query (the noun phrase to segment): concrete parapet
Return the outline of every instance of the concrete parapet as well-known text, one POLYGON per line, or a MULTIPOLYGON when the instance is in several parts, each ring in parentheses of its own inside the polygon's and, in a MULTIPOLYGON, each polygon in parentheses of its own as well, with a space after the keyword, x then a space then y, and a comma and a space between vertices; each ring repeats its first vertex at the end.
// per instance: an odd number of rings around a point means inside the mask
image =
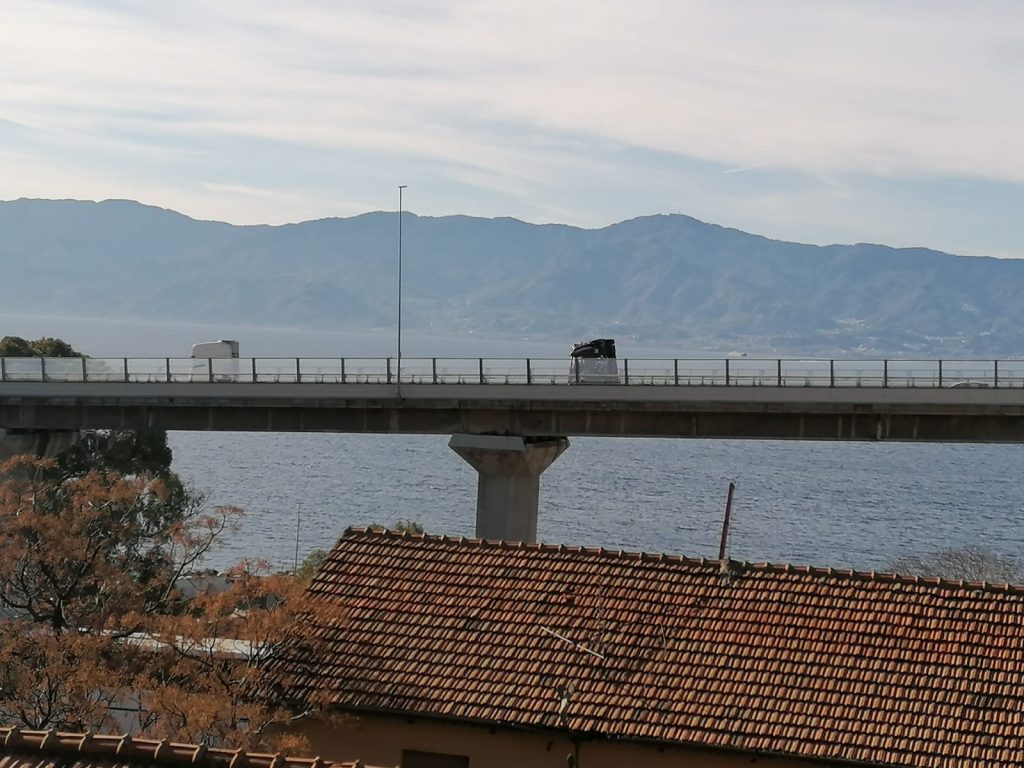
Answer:
POLYGON ((530 542, 536 542, 539 499, 540 476, 570 444, 566 437, 533 437, 456 434, 449 440, 449 447, 479 472, 477 501, 476 536, 480 538, 530 542))

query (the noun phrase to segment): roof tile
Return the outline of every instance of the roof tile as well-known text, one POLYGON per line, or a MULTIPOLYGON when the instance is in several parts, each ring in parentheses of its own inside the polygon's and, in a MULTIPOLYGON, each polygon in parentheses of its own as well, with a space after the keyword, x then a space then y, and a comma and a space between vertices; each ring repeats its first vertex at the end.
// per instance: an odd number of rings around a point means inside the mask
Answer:
POLYGON ((833 759, 935 768, 964 762, 994 768, 1024 763, 1019 731, 1024 712, 1024 588, 790 565, 754 564, 570 547, 352 531, 340 540, 309 587, 311 600, 344 605, 346 622, 314 622, 311 632, 330 649, 329 658, 286 649, 273 663, 297 699, 326 696, 339 706, 468 719, 528 727, 557 727, 614 738, 642 738, 833 759))
POLYGON ((211 748, 201 745, 152 740, 119 735, 29 730, 23 730, 16 727, 1 727, 0 732, 0 768, 150 768, 154 766, 188 768, 363 768, 360 762, 341 763, 325 761, 320 758, 299 758, 273 754, 211 748))

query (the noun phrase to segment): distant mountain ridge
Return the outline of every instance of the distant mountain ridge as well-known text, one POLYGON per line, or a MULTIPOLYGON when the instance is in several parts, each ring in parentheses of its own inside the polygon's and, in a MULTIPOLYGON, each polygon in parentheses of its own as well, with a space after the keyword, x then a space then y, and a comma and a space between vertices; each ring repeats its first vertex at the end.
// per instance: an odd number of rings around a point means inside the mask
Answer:
MULTIPOLYGON (((1015 319, 1024 298, 1024 261, 956 256, 922 248, 896 249, 870 244, 817 246, 777 241, 678 215, 647 216, 596 229, 530 224, 510 218, 426 217, 407 214, 403 224, 403 322, 410 331, 544 337, 570 340, 590 334, 604 334, 693 350, 733 348, 785 354, 862 354, 1018 356, 1024 348, 1024 332, 1015 319)), ((4 312, 138 318, 365 330, 393 327, 396 306, 397 214, 389 211, 278 226, 241 226, 193 219, 171 211, 122 200, 94 202, 21 199, 0 203, 0 263, 4 312)))

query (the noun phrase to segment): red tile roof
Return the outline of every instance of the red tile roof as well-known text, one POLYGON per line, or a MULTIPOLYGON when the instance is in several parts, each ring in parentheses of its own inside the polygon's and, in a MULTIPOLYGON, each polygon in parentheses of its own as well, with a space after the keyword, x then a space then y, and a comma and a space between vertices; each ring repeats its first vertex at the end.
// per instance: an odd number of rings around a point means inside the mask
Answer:
POLYGON ((555 728, 612 738, 650 740, 900 766, 1015 766, 1024 763, 1024 588, 804 567, 711 561, 543 545, 527 545, 351 530, 340 540, 309 588, 315 599, 344 604, 347 622, 317 625, 313 631, 331 650, 317 655, 283 652, 273 667, 298 701, 324 694, 337 706, 540 728, 555 728))
POLYGON ((360 762, 337 763, 315 758, 299 758, 234 750, 208 748, 200 745, 157 741, 118 735, 95 735, 91 733, 62 733, 55 731, 36 731, 8 727, 0 729, 0 768, 152 768, 156 766, 188 768, 363 768, 360 762))

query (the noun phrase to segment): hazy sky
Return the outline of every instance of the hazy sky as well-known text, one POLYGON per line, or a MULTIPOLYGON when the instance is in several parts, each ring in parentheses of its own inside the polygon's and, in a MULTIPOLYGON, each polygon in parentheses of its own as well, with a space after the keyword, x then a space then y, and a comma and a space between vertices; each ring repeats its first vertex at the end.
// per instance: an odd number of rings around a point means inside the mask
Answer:
POLYGON ((1024 4, 1018 0, 748 0, 463 0, 173 0, 0 0, 0 197, 128 198, 233 223, 277 223, 397 208, 397 184, 407 184, 405 207, 422 215, 467 214, 599 226, 640 215, 675 212, 769 236, 807 242, 870 242, 929 246, 960 253, 1024 257, 1024 4))

